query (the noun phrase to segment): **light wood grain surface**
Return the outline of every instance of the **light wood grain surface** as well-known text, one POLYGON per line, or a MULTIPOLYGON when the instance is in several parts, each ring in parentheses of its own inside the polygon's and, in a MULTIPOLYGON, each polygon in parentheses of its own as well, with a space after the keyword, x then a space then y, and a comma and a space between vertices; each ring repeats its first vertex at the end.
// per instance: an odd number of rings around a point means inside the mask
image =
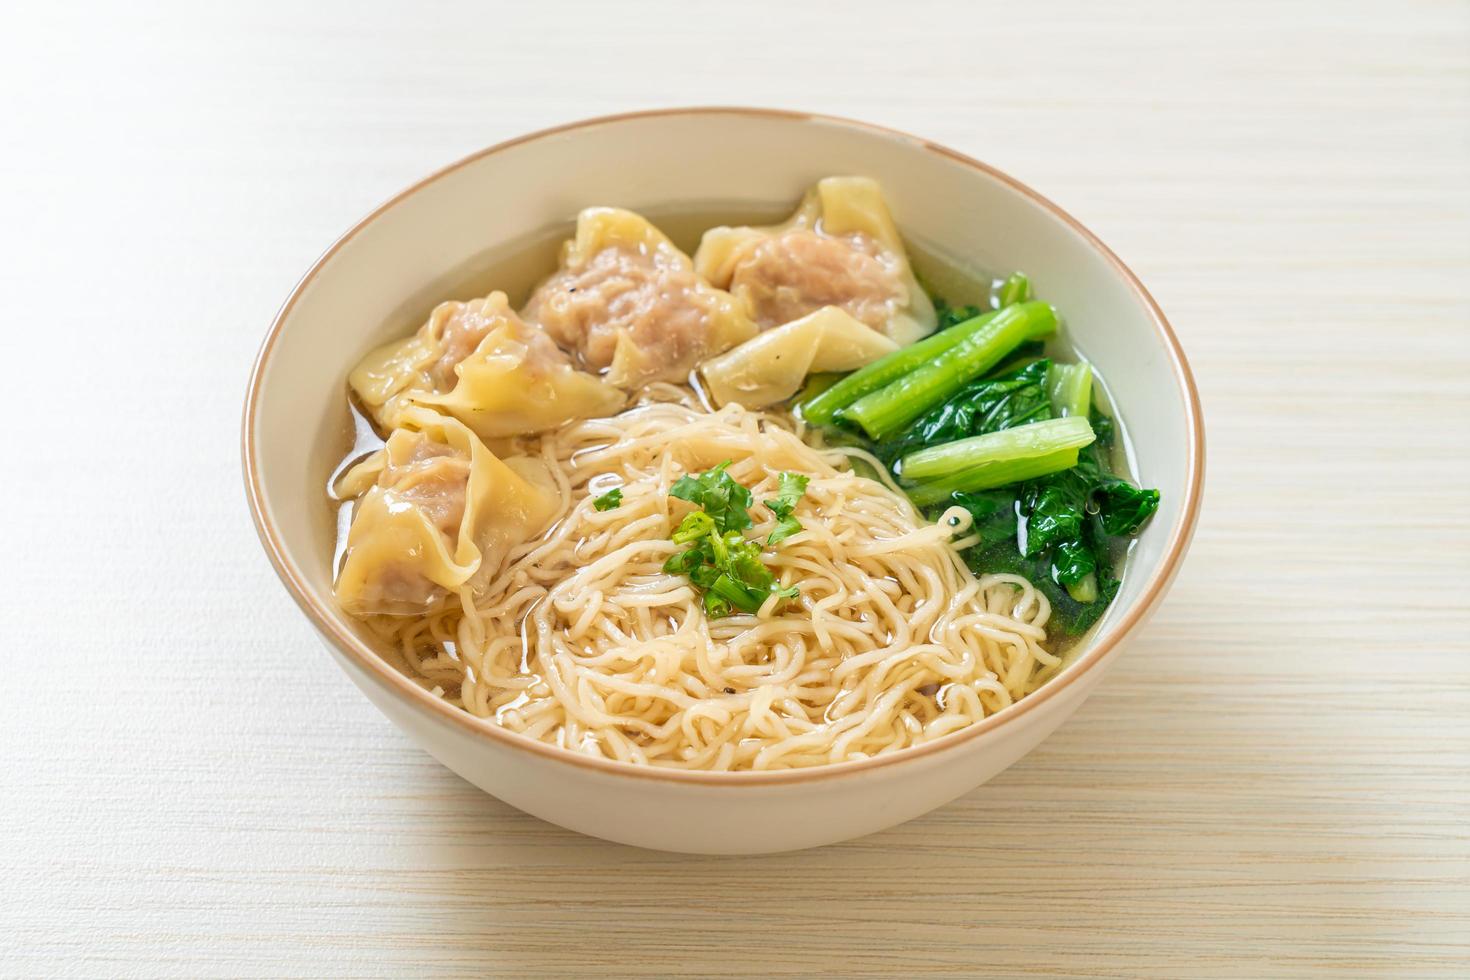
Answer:
POLYGON ((17 975, 693 975, 1464 976, 1470 971, 1470 273, 1470 6, 1461 0, 1343 3, 703 3, 574 3, 5 5, 0 15, 0 322, 4 343, 0 733, 0 972, 17 975), (603 112, 696 102, 776 105, 859 117, 920 133, 998 164, 1068 207, 1133 265, 1170 315, 1200 377, 1210 438, 1208 495, 1196 543, 1168 602, 1079 714, 1043 747, 988 786, 913 824, 838 847, 759 859, 685 858, 608 845, 545 825, 479 793, 409 745, 323 656, 258 549, 239 485, 237 429, 246 371, 274 309, 314 257, 358 216, 418 176, 471 150, 530 129, 603 112))

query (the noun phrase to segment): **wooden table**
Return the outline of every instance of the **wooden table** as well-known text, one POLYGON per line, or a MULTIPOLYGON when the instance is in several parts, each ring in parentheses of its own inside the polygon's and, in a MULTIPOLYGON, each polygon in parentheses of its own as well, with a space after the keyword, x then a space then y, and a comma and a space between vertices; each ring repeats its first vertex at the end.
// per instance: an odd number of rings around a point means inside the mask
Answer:
POLYGON ((522 977, 592 975, 1467 975, 1470 971, 1470 219, 1470 7, 1461 2, 1169 4, 793 3, 399 4, 8 6, 0 24, 0 285, 4 337, 4 680, 0 684, 0 974, 298 975, 477 973, 522 977), (408 744, 323 656, 258 549, 240 491, 237 428, 246 370, 273 311, 311 259, 358 216, 423 173, 483 145, 542 126, 603 112, 692 102, 783 105, 859 117, 924 134, 998 164, 1068 207, 1131 262, 1171 317, 1199 375, 1209 428, 1208 496, 1196 543, 1168 602, 1079 715, 1040 749, 985 788, 913 824, 838 847, 759 859, 694 859, 607 845, 541 823, 480 794, 408 744))

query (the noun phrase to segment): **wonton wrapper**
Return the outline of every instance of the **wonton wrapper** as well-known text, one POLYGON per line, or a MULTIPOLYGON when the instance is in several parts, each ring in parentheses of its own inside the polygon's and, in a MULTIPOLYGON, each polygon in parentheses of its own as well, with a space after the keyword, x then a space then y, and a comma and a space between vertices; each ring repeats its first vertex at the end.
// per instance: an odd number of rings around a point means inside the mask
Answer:
POLYGON ((631 211, 596 206, 580 212, 574 237, 563 245, 560 269, 535 289, 521 315, 538 324, 563 347, 576 352, 587 370, 604 371, 608 383, 631 390, 654 380, 683 381, 698 362, 746 340, 757 330, 730 294, 710 287, 695 274, 693 262, 645 218, 631 211))
POLYGON ((713 285, 730 291, 762 330, 802 317, 825 305, 835 305, 904 346, 933 331, 937 323, 933 304, 915 278, 902 241, 876 181, 860 177, 829 177, 820 181, 807 192, 794 214, 783 224, 771 227, 716 227, 706 232, 694 257, 696 271, 713 285))
POLYGON ((859 321, 838 307, 826 306, 802 318, 760 334, 741 345, 705 362, 700 369, 708 390, 720 406, 735 401, 749 408, 759 408, 788 399, 799 391, 808 373, 856 370, 898 349, 898 344, 859 321))
POLYGON ((430 406, 460 419, 484 440, 549 430, 571 420, 616 413, 626 401, 622 393, 591 375, 574 369, 568 355, 540 330, 523 322, 510 308, 505 293, 497 291, 480 300, 440 303, 414 337, 382 346, 363 359, 348 378, 353 391, 382 427, 393 428, 404 411, 414 406, 430 406))
POLYGON ((352 615, 421 615, 447 591, 496 572, 509 550, 540 532, 553 515, 559 499, 548 475, 529 459, 500 460, 461 422, 424 409, 407 409, 400 418, 408 427, 394 430, 383 450, 348 472, 343 484, 363 485, 374 466, 380 468, 377 477, 356 504, 343 563, 334 588, 339 604, 352 615))

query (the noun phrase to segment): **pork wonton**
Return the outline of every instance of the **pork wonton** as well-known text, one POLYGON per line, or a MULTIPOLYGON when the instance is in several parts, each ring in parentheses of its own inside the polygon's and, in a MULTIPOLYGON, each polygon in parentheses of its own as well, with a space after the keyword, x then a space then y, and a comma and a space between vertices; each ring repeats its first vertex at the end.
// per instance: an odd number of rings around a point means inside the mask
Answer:
POLYGON ((544 431, 574 419, 610 414, 621 408, 625 399, 621 392, 590 374, 574 369, 569 356, 538 328, 524 323, 509 306, 505 293, 497 291, 482 299, 440 303, 415 335, 372 351, 350 375, 349 382, 361 402, 383 428, 392 428, 403 411, 416 405, 430 406, 456 417, 485 439, 544 431))
POLYGON ((914 276, 905 249, 876 181, 859 177, 832 177, 821 180, 807 192, 797 210, 784 224, 771 227, 717 227, 706 232, 695 255, 695 270, 713 285, 730 291, 760 328, 767 329, 798 319, 826 305, 838 306, 859 321, 903 345, 932 332, 937 322, 932 304, 914 276))
POLYGON ((423 409, 411 408, 401 418, 410 427, 395 429, 382 452, 351 470, 346 477, 356 488, 368 483, 374 469, 378 472, 356 504, 335 592, 340 605, 352 615, 423 613, 448 591, 496 571, 509 550, 539 532, 550 519, 559 500, 548 476, 527 459, 501 461, 461 422, 423 409))
POLYGON ((594 207, 579 213, 575 236, 563 245, 560 269, 537 288, 521 313, 547 331, 562 347, 576 352, 583 368, 605 373, 606 382, 630 390, 653 380, 682 381, 699 361, 752 337, 757 330, 730 294, 710 287, 696 275, 692 261, 661 232, 637 213, 614 208, 594 207))

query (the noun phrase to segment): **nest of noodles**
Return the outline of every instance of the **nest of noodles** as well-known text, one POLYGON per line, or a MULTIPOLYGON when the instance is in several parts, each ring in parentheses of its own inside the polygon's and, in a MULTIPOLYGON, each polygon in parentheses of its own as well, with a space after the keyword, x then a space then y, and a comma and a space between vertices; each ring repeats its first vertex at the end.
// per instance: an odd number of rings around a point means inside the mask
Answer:
MULTIPOLYGON (((575 422, 516 447, 543 459, 557 479, 561 505, 548 533, 515 549, 479 589, 461 589, 426 617, 374 617, 369 624, 390 642, 406 672, 464 709, 526 736, 572 750, 637 764, 704 770, 771 770, 841 762, 897 751, 963 728, 1025 696, 1060 667, 1060 659, 1045 648, 1048 601, 1021 576, 973 576, 958 555, 971 518, 959 507, 929 525, 897 489, 855 473, 850 459, 861 451, 807 444, 800 423, 783 413, 751 411, 734 404, 712 412, 682 386, 657 385, 640 404, 613 417, 575 422), (751 489, 757 502, 775 494, 780 473, 794 470, 811 478, 796 513, 804 529, 763 554, 781 584, 800 587, 799 600, 769 600, 759 612, 711 619, 687 578, 663 572, 663 562, 679 548, 669 537, 691 505, 668 495, 674 480, 728 460, 730 476, 751 489), (598 512, 591 499, 614 486, 622 487, 622 505, 598 512)), ((757 504, 751 534, 763 538, 774 517, 757 504)))

